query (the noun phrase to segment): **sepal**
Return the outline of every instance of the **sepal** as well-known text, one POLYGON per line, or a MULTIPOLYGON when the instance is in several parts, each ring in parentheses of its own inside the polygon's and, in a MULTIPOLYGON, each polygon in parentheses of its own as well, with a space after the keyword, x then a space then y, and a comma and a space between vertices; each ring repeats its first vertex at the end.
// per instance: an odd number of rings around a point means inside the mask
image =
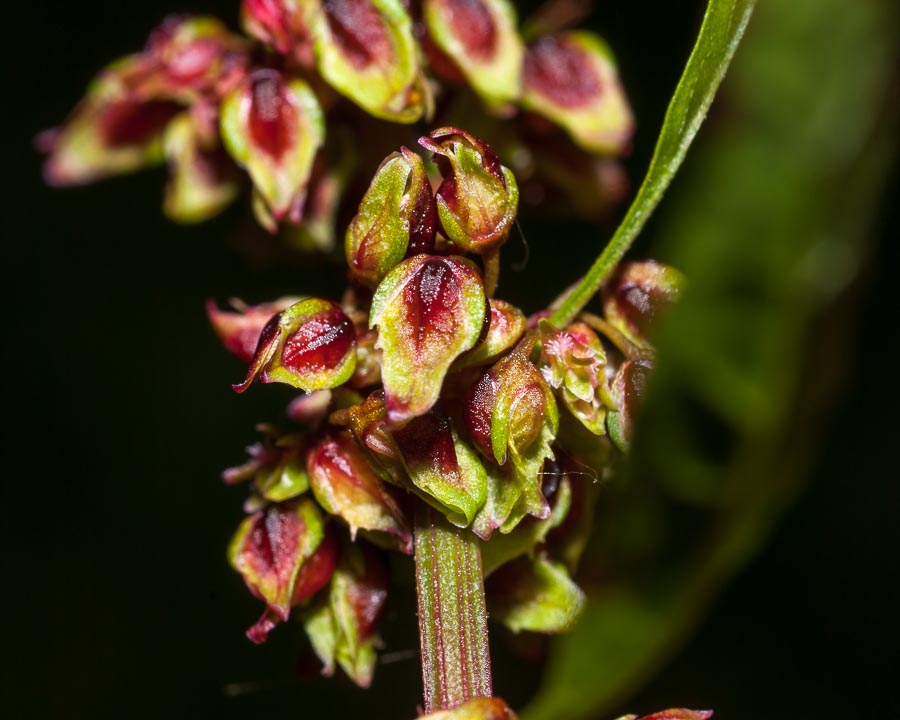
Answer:
POLYGON ((249 363, 253 358, 263 329, 272 317, 298 302, 301 298, 286 297, 267 303, 251 306, 236 298, 229 299, 229 303, 235 311, 220 310, 213 300, 208 301, 206 307, 208 319, 215 332, 227 350, 242 360, 249 363))
POLYGON ((263 383, 282 382, 307 392, 337 387, 347 381, 353 373, 356 361, 356 335, 352 323, 336 304, 322 299, 308 298, 291 306, 269 320, 263 329, 246 378, 242 383, 234 385, 236 392, 244 392, 257 377, 263 383))
MULTIPOLYGON (((521 92, 524 47, 516 28, 516 15, 514 5, 506 0, 424 0, 422 9, 424 21, 431 41, 489 107, 502 112, 508 104, 517 100, 521 92)), ((437 62, 437 68, 445 63, 437 62)))
POLYGON ((522 107, 545 117, 561 126, 579 146, 591 152, 605 154, 619 154, 626 150, 632 136, 634 123, 631 111, 620 83, 614 59, 607 45, 595 34, 582 31, 571 31, 537 39, 527 47, 524 63, 522 107))
POLYGON ((432 152, 443 179, 436 192, 437 210, 440 228, 449 241, 462 251, 481 254, 498 249, 506 240, 514 223, 518 206, 519 194, 518 186, 512 172, 501 164, 494 150, 486 143, 466 132, 452 127, 444 127, 419 140, 420 145, 432 152))
POLYGON ((300 222, 304 203, 316 153, 324 141, 325 129, 322 111, 313 92, 305 82, 299 79, 288 79, 274 69, 261 69, 253 72, 223 100, 220 119, 220 130, 225 147, 234 160, 248 171, 255 187, 257 216, 266 227, 274 232, 276 223, 286 219, 295 224, 300 222))
POLYGON ((369 326, 378 328, 379 335, 376 347, 382 350, 382 377, 388 422, 399 425, 428 411, 437 401, 445 375, 456 358, 476 345, 482 336, 488 318, 487 303, 481 278, 472 262, 460 257, 442 257, 418 255, 403 262, 388 273, 375 292, 372 303, 369 326))
POLYGON ((685 283, 684 276, 675 269, 652 260, 623 263, 602 289, 604 315, 612 325, 638 346, 646 347, 658 317, 666 312, 679 298, 685 283))
POLYGON ((436 204, 421 156, 404 147, 400 151, 386 158, 377 171, 346 233, 345 250, 349 270, 353 278, 373 288, 377 286, 389 271, 408 255, 427 253, 433 251, 436 228, 436 204))

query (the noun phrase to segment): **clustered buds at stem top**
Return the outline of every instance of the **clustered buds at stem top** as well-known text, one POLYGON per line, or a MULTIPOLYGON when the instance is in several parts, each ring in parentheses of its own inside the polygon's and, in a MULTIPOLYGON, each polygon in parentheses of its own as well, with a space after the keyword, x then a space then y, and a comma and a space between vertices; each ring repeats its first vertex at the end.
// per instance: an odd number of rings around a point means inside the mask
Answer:
MULTIPOLYGON (((250 634, 258 640, 297 606, 310 641, 328 673, 338 664, 361 686, 371 682, 377 638, 373 621, 382 611, 386 590, 382 551, 412 552, 411 513, 435 510, 452 536, 458 529, 483 558, 493 616, 514 631, 558 633, 571 627, 585 601, 572 576, 590 529, 592 490, 582 471, 588 459, 599 476, 615 458, 613 442, 624 450, 631 435, 640 374, 652 366, 652 348, 633 345, 618 328, 596 315, 557 329, 539 313, 530 320, 513 304, 486 296, 487 257, 495 253, 516 216, 515 181, 488 144, 461 130, 442 128, 421 143, 435 153, 444 179, 432 193, 421 158, 405 147, 382 162, 346 234, 346 250, 352 285, 340 304, 316 298, 239 309, 240 313, 209 312, 218 332, 231 350, 247 359, 253 332, 259 335, 241 393, 255 380, 284 383, 313 394, 290 414, 302 427, 284 435, 264 427, 269 437, 251 448, 249 462, 226 473, 229 481, 251 480, 250 513, 232 546, 232 561, 268 608, 250 634), (325 532, 339 535, 338 551, 314 562, 325 532), (261 314, 278 311, 262 326, 261 314), (585 428, 590 447, 583 456, 585 428), (440 220, 435 237, 434 208, 440 220)), ((455 709, 450 717, 504 717, 502 702, 455 709)))
MULTIPOLYGON (((250 39, 233 33, 214 18, 172 16, 152 33, 144 50, 113 63, 101 72, 65 124, 38 137, 39 148, 48 154, 44 175, 52 185, 78 184, 167 162, 173 178, 166 191, 164 211, 178 222, 198 222, 221 212, 239 192, 239 167, 247 170, 253 185, 253 209, 260 223, 272 232, 282 224, 303 224, 307 231, 295 245, 329 250, 336 236, 336 201, 327 181, 340 176, 342 188, 360 181, 368 161, 348 168, 337 148, 366 137, 354 154, 383 153, 378 139, 389 137, 381 121, 411 124, 439 113, 446 130, 431 138, 446 181, 440 195, 443 232, 458 251, 482 254, 505 238, 518 201, 512 173, 500 167, 473 138, 452 128, 470 122, 471 104, 453 102, 454 85, 468 85, 488 110, 480 125, 515 151, 509 155, 541 196, 572 197, 569 207, 596 220, 598 203, 581 201, 573 188, 601 188, 604 207, 620 199, 621 171, 613 159, 627 150, 633 122, 609 52, 599 39, 585 32, 571 32, 534 38, 526 51, 512 2, 496 0, 242 0, 241 23, 250 39), (455 188, 453 179, 465 163, 481 165, 483 173, 471 175, 472 188, 455 188), (552 129, 561 126, 576 143, 552 129)), ((410 253, 431 251, 410 238, 410 253)))

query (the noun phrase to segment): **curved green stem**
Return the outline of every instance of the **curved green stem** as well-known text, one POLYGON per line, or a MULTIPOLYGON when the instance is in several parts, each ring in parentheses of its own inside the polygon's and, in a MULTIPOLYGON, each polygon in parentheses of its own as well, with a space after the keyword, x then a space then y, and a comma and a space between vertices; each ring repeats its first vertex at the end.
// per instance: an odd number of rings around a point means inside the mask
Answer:
POLYGON ((561 301, 549 320, 557 327, 563 327, 571 322, 600 288, 624 256, 654 210, 674 177, 706 115, 746 27, 756 0, 709 0, 697 41, 668 108, 647 174, 620 226, 582 280, 561 301))

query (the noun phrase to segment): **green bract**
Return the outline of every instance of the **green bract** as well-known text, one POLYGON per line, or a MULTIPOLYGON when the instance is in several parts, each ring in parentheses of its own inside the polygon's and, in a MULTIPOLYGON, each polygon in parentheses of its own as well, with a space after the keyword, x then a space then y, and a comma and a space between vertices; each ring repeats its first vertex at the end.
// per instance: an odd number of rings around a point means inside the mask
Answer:
POLYGON ((607 45, 591 32, 573 31, 554 36, 540 38, 529 46, 525 59, 524 90, 521 101, 522 107, 542 115, 563 127, 577 144, 590 152, 612 154, 621 152, 630 140, 633 129, 633 118, 618 76, 612 54, 607 45))
POLYGON ((236 391, 243 393, 257 377, 262 383, 282 382, 307 392, 337 387, 347 381, 353 373, 356 362, 356 334, 351 322, 338 306, 328 301, 315 298, 310 298, 296 303, 272 318, 263 329, 245 381, 234 386, 236 391))
POLYGON ((256 70, 223 100, 220 123, 223 143, 234 160, 247 169, 254 184, 259 202, 254 207, 261 224, 274 231, 278 221, 286 218, 295 224, 300 222, 303 206, 316 153, 324 141, 325 129, 322 112, 314 93, 303 80, 284 78, 277 70, 256 70))
POLYGON ((427 30, 434 43, 448 58, 489 107, 499 110, 518 99, 521 92, 522 64, 525 49, 516 29, 516 14, 513 4, 504 0, 424 0, 422 11, 427 30))
POLYGON ((434 245, 435 223, 435 201, 421 156, 403 147, 400 152, 392 154, 379 167, 361 203, 357 214, 348 227, 345 239, 345 250, 348 266, 353 277, 372 288, 376 287, 388 272, 400 262, 410 250, 412 254, 430 251, 434 245))
POLYGON ((369 327, 377 327, 379 332, 377 347, 383 351, 382 376, 388 421, 401 424, 428 411, 437 401, 446 372, 456 358, 476 345, 485 327, 487 304, 480 275, 472 261, 459 257, 441 257, 420 255, 406 260, 391 271, 378 287, 372 301, 369 327))
POLYGON ((374 116, 395 122, 412 123, 420 119, 425 112, 427 101, 427 87, 419 69, 418 50, 413 37, 412 22, 400 0, 300 0, 305 23, 312 38, 319 74, 335 89, 374 116))

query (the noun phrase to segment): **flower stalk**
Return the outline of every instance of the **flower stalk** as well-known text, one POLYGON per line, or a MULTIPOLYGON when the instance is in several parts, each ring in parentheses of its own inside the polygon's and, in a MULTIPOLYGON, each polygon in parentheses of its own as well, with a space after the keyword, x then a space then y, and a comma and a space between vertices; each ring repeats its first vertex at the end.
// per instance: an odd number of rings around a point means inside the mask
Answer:
POLYGON ((455 708, 474 698, 493 696, 486 607, 480 549, 472 532, 452 526, 441 514, 424 503, 418 503, 415 529, 415 557, 419 628, 424 691, 424 709, 426 713, 455 708))

